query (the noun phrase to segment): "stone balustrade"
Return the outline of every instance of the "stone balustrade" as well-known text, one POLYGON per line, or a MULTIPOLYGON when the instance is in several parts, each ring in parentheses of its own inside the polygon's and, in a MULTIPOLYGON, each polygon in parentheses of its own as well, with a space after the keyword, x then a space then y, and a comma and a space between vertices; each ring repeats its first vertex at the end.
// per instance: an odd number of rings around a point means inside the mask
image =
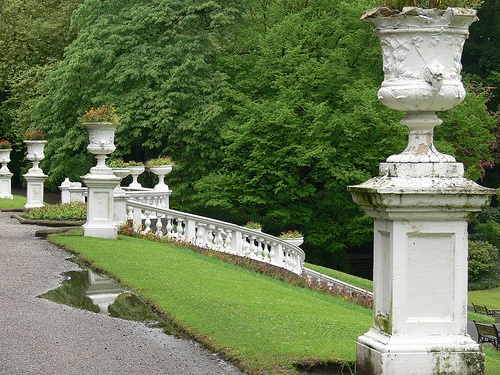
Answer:
MULTIPOLYGON (((302 249, 282 239, 260 231, 213 219, 170 209, 148 203, 141 202, 142 198, 132 198, 127 199, 127 208, 133 221, 134 229, 143 233, 151 232, 160 237, 167 236, 172 239, 191 243, 201 247, 210 248, 219 251, 246 257, 282 268, 301 275, 305 254, 302 249)), ((146 199, 155 199, 151 197, 146 199)))

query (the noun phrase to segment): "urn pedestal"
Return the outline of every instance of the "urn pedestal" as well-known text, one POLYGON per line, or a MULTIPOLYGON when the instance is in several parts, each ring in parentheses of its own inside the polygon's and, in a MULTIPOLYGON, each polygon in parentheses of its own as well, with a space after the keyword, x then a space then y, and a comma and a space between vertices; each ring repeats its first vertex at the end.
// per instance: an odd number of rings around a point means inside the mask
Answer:
POLYGON ((27 153, 26 158, 32 162, 32 166, 28 171, 28 173, 23 175, 23 176, 27 182, 27 202, 24 206, 25 209, 29 209, 37 207, 44 207, 44 182, 48 176, 44 174, 42 169, 39 166, 39 162, 44 159, 44 148, 47 141, 43 140, 25 140, 24 142, 27 147, 27 153))
POLYGON ((408 113, 401 123, 408 127, 408 146, 402 153, 390 156, 385 163, 380 164, 380 175, 360 185, 348 187, 354 199, 374 221, 374 291, 373 324, 370 330, 357 339, 357 375, 373 375, 484 374, 484 356, 480 346, 467 335, 467 261, 468 245, 467 222, 469 216, 487 206, 495 191, 482 187, 463 177, 463 165, 456 162, 453 156, 441 154, 433 145, 433 128, 441 123, 435 112, 450 109, 461 103, 465 96, 460 74, 461 68, 460 60, 469 25, 476 20, 475 10, 450 8, 445 11, 407 7, 401 12, 380 8, 368 12, 361 18, 373 23, 381 44, 383 55, 384 80, 378 93, 379 100, 388 107, 408 113))

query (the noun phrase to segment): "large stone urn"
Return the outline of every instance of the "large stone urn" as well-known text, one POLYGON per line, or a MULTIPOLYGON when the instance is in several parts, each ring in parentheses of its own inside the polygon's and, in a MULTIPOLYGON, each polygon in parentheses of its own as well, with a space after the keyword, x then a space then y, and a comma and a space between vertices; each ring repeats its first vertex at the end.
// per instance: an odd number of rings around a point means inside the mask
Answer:
POLYGON ((449 8, 445 11, 430 10, 408 7, 399 12, 383 8, 368 12, 361 18, 374 24, 383 52, 384 80, 378 93, 379 100, 387 106, 408 113, 401 123, 409 128, 408 146, 401 154, 389 156, 386 163, 380 163, 380 175, 360 185, 348 187, 354 199, 374 221, 374 294, 373 325, 369 331, 357 339, 357 375, 444 374, 484 374, 484 356, 480 346, 467 335, 467 257, 468 246, 467 220, 470 215, 486 206, 495 190, 484 188, 463 177, 464 167, 451 156, 442 154, 435 149, 433 142, 433 128, 441 123, 435 112, 449 109, 461 103, 466 94, 461 81, 461 51, 468 34, 468 26, 476 20, 476 11, 468 9, 449 8))
POLYGON ((112 170, 106 165, 105 161, 108 155, 115 151, 114 138, 116 130, 117 124, 109 122, 100 122, 90 123, 88 122, 83 124, 87 129, 89 136, 89 144, 86 149, 91 153, 95 155, 97 162, 96 166, 91 168, 91 174, 102 174, 107 175, 112 174, 112 170))
POLYGON ((97 160, 97 164, 89 170, 91 172, 81 178, 88 187, 87 208, 87 221, 83 226, 83 232, 84 236, 117 239, 117 228, 114 222, 114 210, 113 193, 115 188, 121 179, 114 175, 112 169, 107 166, 105 162, 107 156, 115 150, 114 137, 117 125, 109 122, 99 122, 97 123, 84 123, 89 133, 89 144, 86 149, 91 153, 94 154, 97 160))
POLYGON ((0 198, 9 199, 13 199, 13 196, 11 192, 11 180, 13 175, 10 171, 7 164, 11 161, 10 156, 12 149, 0 149, 0 162, 1 166, 0 171, 0 198))

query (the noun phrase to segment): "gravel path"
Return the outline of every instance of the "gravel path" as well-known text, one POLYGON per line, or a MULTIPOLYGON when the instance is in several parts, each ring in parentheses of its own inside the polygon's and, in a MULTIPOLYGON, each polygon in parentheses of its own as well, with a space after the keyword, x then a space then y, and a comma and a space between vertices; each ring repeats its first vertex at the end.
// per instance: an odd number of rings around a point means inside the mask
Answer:
POLYGON ((7 212, 0 212, 0 374, 121 374, 210 375, 214 374, 243 375, 236 368, 195 343, 164 334, 162 330, 148 328, 140 323, 117 319, 54 303, 36 296, 59 286, 62 279, 61 272, 77 269, 75 264, 66 260, 69 254, 35 235, 36 226, 22 225, 7 212))

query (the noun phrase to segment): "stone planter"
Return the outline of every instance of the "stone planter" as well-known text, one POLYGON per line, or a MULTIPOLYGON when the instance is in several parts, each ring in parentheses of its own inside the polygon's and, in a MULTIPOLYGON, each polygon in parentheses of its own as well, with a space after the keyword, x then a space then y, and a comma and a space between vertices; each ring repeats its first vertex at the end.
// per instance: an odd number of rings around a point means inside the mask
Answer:
POLYGON ((300 246, 303 244, 304 240, 304 238, 302 237, 297 237, 293 238, 280 238, 284 241, 291 244, 296 246, 300 246))
POLYGON ((154 166, 149 168, 151 172, 158 176, 159 180, 158 184, 154 185, 154 189, 158 191, 169 191, 169 188, 167 184, 166 185, 164 181, 165 175, 166 175, 172 171, 172 165, 162 165, 160 166, 154 166))
POLYGON ((123 178, 127 177, 130 173, 130 168, 117 168, 113 167, 112 170, 113 174, 117 177, 120 178, 120 182, 117 185, 115 189, 115 192, 123 192, 125 191, 121 188, 120 183, 123 179, 123 178))
POLYGON ((31 161, 33 165, 31 169, 29 169, 28 173, 33 174, 43 174, 43 171, 39 167, 39 162, 45 158, 44 152, 44 148, 47 141, 45 140, 23 140, 27 147, 27 153, 26 158, 31 161))
POLYGON ((0 171, 10 172, 7 165, 11 160, 10 158, 10 154, 12 150, 13 149, 0 149, 0 164, 2 164, 2 166, 0 169, 0 171))
POLYGON ((378 93, 378 98, 384 105, 397 110, 408 112, 407 117, 400 122, 409 128, 409 143, 407 148, 402 154, 390 156, 386 161, 393 162, 455 162, 454 157, 439 153, 433 146, 433 128, 443 122, 436 116, 435 111, 449 110, 459 104, 465 99, 465 91, 461 79, 461 56, 464 43, 469 34, 468 29, 471 23, 477 20, 476 11, 471 9, 449 8, 445 11, 407 7, 401 12, 387 16, 381 7, 366 13, 361 19, 373 23, 382 48, 383 60, 384 80, 378 93))
POLYGON ((138 182, 138 176, 144 172, 146 167, 142 166, 130 166, 129 169, 130 169, 130 173, 132 176, 132 181, 130 185, 129 183, 129 188, 136 189, 141 189, 142 185, 138 182))
POLYGON ((89 144, 87 147, 88 151, 96 156, 97 162, 96 166, 92 167, 90 173, 93 174, 103 174, 108 175, 112 174, 111 168, 107 167, 105 163, 107 156, 113 152, 116 148, 114 144, 114 138, 117 125, 109 122, 99 122, 97 123, 85 123, 83 124, 87 129, 89 136, 89 144))

